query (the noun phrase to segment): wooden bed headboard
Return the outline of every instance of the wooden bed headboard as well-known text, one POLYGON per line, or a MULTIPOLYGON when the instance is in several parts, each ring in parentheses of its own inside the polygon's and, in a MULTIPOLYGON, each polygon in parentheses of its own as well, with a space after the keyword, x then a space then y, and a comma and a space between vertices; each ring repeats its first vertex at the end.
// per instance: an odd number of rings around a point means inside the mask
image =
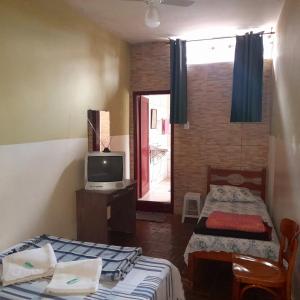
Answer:
POLYGON ((255 194, 258 195, 265 201, 266 183, 266 170, 265 168, 260 171, 240 170, 218 169, 208 166, 207 179, 207 194, 210 190, 210 184, 221 185, 229 185, 248 188, 255 194))

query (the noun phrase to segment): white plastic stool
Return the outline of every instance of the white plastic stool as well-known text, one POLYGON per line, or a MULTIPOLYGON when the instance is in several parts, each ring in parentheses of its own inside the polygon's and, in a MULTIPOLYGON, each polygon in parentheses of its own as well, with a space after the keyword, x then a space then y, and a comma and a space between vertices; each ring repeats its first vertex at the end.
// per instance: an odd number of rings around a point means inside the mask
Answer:
POLYGON ((184 199, 182 217, 182 222, 183 224, 186 217, 191 218, 199 218, 201 211, 201 195, 202 194, 198 193, 189 192, 184 195, 184 199), (193 202, 195 202, 197 210, 195 210, 191 209, 190 204, 193 202))

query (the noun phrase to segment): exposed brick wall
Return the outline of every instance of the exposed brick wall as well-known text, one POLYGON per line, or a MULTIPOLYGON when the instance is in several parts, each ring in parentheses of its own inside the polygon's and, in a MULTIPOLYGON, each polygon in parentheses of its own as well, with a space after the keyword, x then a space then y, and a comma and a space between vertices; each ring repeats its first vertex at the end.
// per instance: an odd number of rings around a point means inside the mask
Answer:
MULTIPOLYGON (((272 85, 272 61, 266 61, 264 67, 263 121, 262 123, 242 124, 230 124, 232 77, 233 63, 222 63, 203 65, 188 65, 188 119, 190 123, 190 129, 186 130, 180 125, 175 125, 174 140, 174 177, 175 199, 175 213, 181 213, 183 194, 188 191, 206 193, 206 171, 208 164, 213 167, 245 169, 259 169, 267 165, 269 125, 272 85)), ((169 46, 164 43, 152 43, 148 44, 135 45, 131 46, 131 87, 132 91, 155 90, 169 89, 170 76, 169 71, 169 46)), ((132 113, 131 116, 130 134, 132 138, 133 130, 132 113)), ((131 137, 131 155, 133 158, 133 141, 131 137)))
MULTIPOLYGON (((131 72, 130 76, 131 80, 131 91, 142 91, 165 90, 170 90, 170 59, 169 57, 170 53, 169 44, 165 43, 150 43, 138 44, 131 46, 130 53, 130 58, 131 72)), ((133 100, 131 96, 130 109, 130 159, 130 174, 133 179, 134 169, 133 170, 134 163, 133 159, 134 157, 133 134, 134 131, 133 126, 133 100)))
POLYGON ((131 87, 132 91, 161 90, 165 90, 170 88, 170 53, 169 44, 165 43, 151 43, 139 44, 131 46, 130 52, 131 74, 131 87))

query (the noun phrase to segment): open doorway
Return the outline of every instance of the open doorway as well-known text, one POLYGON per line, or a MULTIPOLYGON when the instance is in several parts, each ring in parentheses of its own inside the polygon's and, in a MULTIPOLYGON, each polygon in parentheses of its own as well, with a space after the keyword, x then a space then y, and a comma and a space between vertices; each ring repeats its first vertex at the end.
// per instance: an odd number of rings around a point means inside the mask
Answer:
POLYGON ((173 129, 169 122, 170 110, 170 91, 159 91, 157 92, 142 92, 134 93, 135 119, 135 176, 138 186, 138 196, 137 209, 149 211, 172 212, 173 208, 173 156, 172 152, 173 140, 173 129))

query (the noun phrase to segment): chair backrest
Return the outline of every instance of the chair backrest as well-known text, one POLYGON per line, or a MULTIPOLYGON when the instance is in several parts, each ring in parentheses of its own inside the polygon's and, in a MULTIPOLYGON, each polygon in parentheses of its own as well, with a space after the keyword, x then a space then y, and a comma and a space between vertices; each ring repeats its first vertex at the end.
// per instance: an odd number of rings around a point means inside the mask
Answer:
POLYGON ((283 266, 287 266, 284 262, 285 260, 288 265, 287 268, 287 299, 291 299, 291 290, 293 274, 294 269, 295 265, 297 251, 298 245, 298 241, 297 239, 300 233, 300 229, 298 224, 294 221, 286 218, 281 221, 280 227, 281 237, 280 242, 280 246, 279 263, 283 266))

